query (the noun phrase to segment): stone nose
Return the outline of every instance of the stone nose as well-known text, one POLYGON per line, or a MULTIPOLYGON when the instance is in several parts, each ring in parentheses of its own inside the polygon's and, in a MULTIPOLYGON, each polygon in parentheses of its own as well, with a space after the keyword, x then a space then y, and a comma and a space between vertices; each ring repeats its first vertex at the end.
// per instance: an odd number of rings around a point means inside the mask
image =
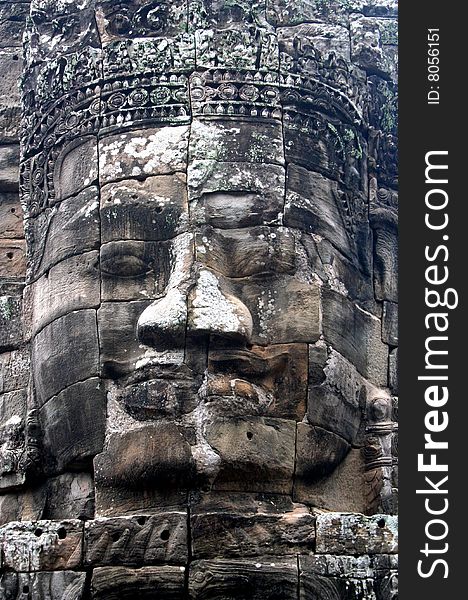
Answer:
POLYGON ((227 291, 214 273, 201 267, 195 275, 195 282, 190 285, 185 281, 168 289, 164 297, 155 301, 144 310, 137 323, 137 334, 140 342, 157 350, 184 347, 186 335, 215 335, 228 338, 234 338, 249 343, 252 335, 253 323, 250 311, 239 299, 227 291))

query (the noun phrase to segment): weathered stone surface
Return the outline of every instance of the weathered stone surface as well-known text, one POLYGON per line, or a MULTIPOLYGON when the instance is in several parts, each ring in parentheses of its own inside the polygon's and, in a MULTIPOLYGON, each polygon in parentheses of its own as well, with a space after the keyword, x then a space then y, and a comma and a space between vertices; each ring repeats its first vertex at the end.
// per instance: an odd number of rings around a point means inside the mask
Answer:
POLYGON ((57 201, 65 199, 80 192, 87 187, 96 183, 98 176, 98 154, 97 139, 93 137, 78 138, 74 143, 67 145, 57 160, 54 171, 54 187, 57 201))
POLYGON ((383 341, 391 346, 398 346, 398 304, 391 302, 384 302, 383 306, 382 325, 382 337, 383 341))
POLYGON ((82 572, 66 571, 58 571, 56 572, 18 573, 7 572, 0 577, 0 592, 3 592, 5 600, 16 600, 23 597, 30 597, 39 600, 62 600, 65 598, 68 600, 81 600, 86 592, 86 573, 82 572))
POLYGON ((17 390, 0 395, 0 490, 14 489, 25 483, 25 465, 24 458, 26 446, 25 435, 26 423, 27 399, 25 390, 17 390))
POLYGON ((185 174, 176 173, 172 175, 161 175, 154 177, 147 177, 142 181, 135 179, 122 181, 117 184, 110 184, 103 186, 101 197, 101 230, 103 243, 116 240, 133 240, 150 241, 167 240, 182 232, 187 228, 188 220, 188 212, 186 178, 185 174))
POLYGON ((4 566, 17 571, 34 571, 63 570, 76 568, 81 565, 81 561, 83 530, 83 523, 77 520, 53 521, 44 521, 12 522, 5 525, 0 529, 0 536, 4 566))
MULTIPOLYGON (((317 23, 307 23, 281 28, 278 29, 278 38, 281 51, 290 59, 287 63, 284 56, 283 61, 287 64, 297 58, 298 47, 309 45, 319 51, 325 58, 332 52, 338 57, 343 59, 349 62, 350 56, 349 32, 346 26, 335 24, 329 24, 317 23)), ((286 70, 283 62, 282 67, 286 70)))
POLYGON ((17 192, 19 184, 19 147, 15 144, 0 146, 0 192, 17 192))
POLYGON ((23 216, 21 205, 17 194, 16 193, 5 193, 0 193, 0 221, 2 224, 2 228, 0 232, 0 239, 20 239, 24 237, 23 216))
POLYGON ((116 566, 120 565, 135 566, 158 564, 183 564, 187 562, 188 547, 187 534, 187 514, 182 512, 165 512, 157 515, 126 517, 119 517, 107 519, 102 518, 90 521, 85 525, 85 556, 84 561, 86 566, 116 566))
POLYGON ((344 510, 357 513, 366 513, 369 509, 368 492, 363 474, 365 467, 365 462, 362 450, 352 448, 329 476, 310 483, 303 479, 297 479, 294 488, 294 500, 315 507, 331 511, 339 511, 344 510))
POLYGON ((46 402, 39 412, 39 417, 43 432, 43 449, 46 460, 45 470, 50 474, 54 474, 62 472, 68 468, 77 468, 90 465, 92 458, 102 450, 104 441, 106 410, 105 395, 98 378, 93 378, 86 381, 73 384, 46 402))
POLYGON ((294 273, 296 261, 294 236, 285 228, 279 227, 255 227, 244 229, 221 230, 210 227, 203 227, 197 234, 195 240, 197 259, 204 264, 228 277, 236 278, 245 277, 256 274, 275 273, 294 273))
POLYGON ((167 287, 171 269, 172 248, 170 242, 147 242, 127 240, 106 243, 101 248, 100 261, 102 280, 101 287, 102 301, 132 300, 151 299, 162 295, 167 287))
POLYGON ((94 459, 96 487, 108 487, 138 489, 138 487, 153 487, 163 491, 165 489, 185 487, 194 474, 194 465, 189 445, 178 428, 174 423, 156 423, 145 425, 136 429, 119 434, 115 433, 110 436, 104 451, 94 459))
POLYGON ((279 60, 276 36, 273 29, 262 17, 264 8, 261 3, 235 3, 232 7, 220 5, 216 2, 204 0, 202 6, 204 10, 200 10, 197 4, 190 5, 189 16, 189 23, 198 27, 194 29, 196 38, 196 57, 197 65, 206 68, 222 65, 226 68, 246 70, 267 68, 276 71, 279 65, 279 60), (248 23, 249 27, 244 26, 248 23))
POLYGON ((184 595, 185 567, 158 566, 160 567, 145 567, 138 569, 132 569, 121 567, 103 567, 94 569, 91 584, 91 596, 93 600, 115 600, 129 599, 137 597, 143 600, 152 600, 156 591, 160 600, 178 600, 184 595))
POLYGON ((43 518, 46 501, 46 492, 44 486, 39 485, 30 490, 5 493, 0 494, 0 526, 12 521, 22 521, 39 520, 43 518))
MULTIPOLYGON (((0 46, 0 71, 2 75, 2 85, 0 93, 0 103, 5 107, 19 106, 20 102, 20 91, 18 83, 21 75, 22 67, 22 54, 20 49, 14 48, 3 48, 3 42, 0 46)), ((0 13, 0 34, 2 28, 1 15, 0 13)), ((2 5, 0 5, 0 10, 2 9, 2 5)), ((0 38, 4 41, 4 37, 0 38)))
POLYGON ((53 321, 74 311, 98 307, 100 303, 100 283, 98 275, 98 253, 94 251, 65 259, 51 268, 49 272, 27 287, 25 291, 25 300, 33 334, 37 333, 53 321))
POLYGON ((284 224, 325 238, 342 253, 350 259, 355 261, 365 272, 369 260, 370 242, 369 226, 364 217, 365 206, 358 194, 350 195, 335 182, 318 173, 313 172, 296 165, 289 165, 286 187, 286 202, 284 210, 284 224), (354 205, 352 209, 348 207, 354 205))
POLYGON ((192 555, 194 559, 221 557, 233 557, 246 558, 250 556, 275 555, 280 556, 313 551, 315 543, 315 518, 306 507, 292 502, 285 496, 255 496, 243 494, 222 494, 214 496, 208 495, 192 505, 191 512, 191 523, 192 555), (222 547, 218 546, 221 538, 223 542, 222 547))
POLYGON ((302 269, 308 273, 310 272, 317 276, 332 289, 347 296, 368 311, 377 316, 381 315, 381 308, 374 299, 373 283, 368 272, 359 270, 367 265, 358 265, 348 259, 329 242, 325 239, 318 239, 316 235, 301 232, 296 251, 300 252, 303 246, 307 259, 307 266, 304 270, 303 261, 301 265, 302 269))
POLYGON ((11 144, 18 142, 19 136, 19 126, 21 114, 21 110, 20 106, 4 107, 0 107, 0 143, 11 144))
POLYGON ((379 228, 374 233, 374 251, 375 255, 374 266, 374 279, 375 293, 377 300, 385 301, 398 302, 398 241, 394 231, 390 231, 379 228))
POLYGON ((351 52, 352 60, 360 67, 364 69, 370 74, 376 74, 386 78, 391 77, 395 79, 397 74, 397 56, 396 52, 398 29, 398 24, 396 19, 380 19, 373 17, 355 16, 351 18, 350 26, 351 42, 351 52))
POLYGON ((317 516, 317 544, 316 549, 317 553, 334 554, 393 554, 397 552, 398 544, 396 518, 388 515, 376 515, 369 517, 357 514, 329 513, 317 516))
POLYGON ((354 364, 362 375, 377 385, 386 386, 386 365, 388 358, 388 348, 381 340, 381 321, 360 308, 341 295, 329 289, 323 287, 321 291, 322 301, 322 321, 325 340, 353 364, 354 364))
POLYGON ((222 162, 235 162, 277 164, 284 165, 284 153, 281 123, 264 123, 221 121, 207 121, 196 119, 192 124, 190 139, 189 154, 189 160, 216 160, 222 162))
POLYGON ((389 356, 389 386, 392 392, 398 394, 398 349, 393 349, 389 356))
POLYGON ((106 137, 99 142, 99 150, 100 180, 102 185, 113 182, 134 177, 143 179, 150 176, 168 174, 185 171, 187 157, 189 128, 184 126, 137 131, 106 137))
POLYGON ((272 600, 279 597, 285 600, 296 600, 298 593, 298 572, 296 559, 284 559, 270 556, 266 558, 258 557, 251 560, 208 560, 194 561, 190 567, 189 580, 189 596, 191 600, 202 598, 211 598, 215 600, 232 597, 242 597, 254 600, 272 600))
POLYGON ((8 392, 14 390, 27 387, 29 379, 29 372, 30 362, 29 351, 26 347, 8 352, 0 353, 0 393, 8 392))
POLYGON ((22 37, 27 16, 29 13, 29 3, 21 1, 17 2, 7 2, 0 3, 0 47, 16 47, 20 48, 22 43, 22 37))
POLYGON ((365 381, 353 365, 334 350, 326 347, 323 343, 319 342, 314 346, 309 346, 309 379, 308 420, 312 424, 333 432, 351 443, 359 443, 362 430, 362 420, 367 394, 365 381))
POLYGON ((150 301, 137 301, 133 302, 104 302, 97 312, 99 333, 100 355, 103 376, 112 378, 132 372, 137 360, 143 357, 145 350, 141 345, 136 335, 136 328, 138 319, 148 305, 150 301))
POLYGON ((30 277, 35 278, 63 260, 98 248, 100 240, 99 205, 99 195, 97 187, 88 187, 74 197, 64 200, 53 208, 50 212, 41 214, 33 220, 29 220, 28 227, 28 235, 32 237, 33 247, 29 257, 30 277))
POLYGON ((214 484, 218 490, 232 490, 261 491, 273 493, 290 493, 294 466, 295 436, 295 423, 290 421, 270 418, 253 417, 234 420, 218 418, 207 426, 206 439, 220 458, 220 468, 214 484), (275 454, 271 455, 271 448, 275 448, 275 454))
POLYGON ((0 272, 3 277, 22 279, 26 272, 25 241, 18 239, 12 239, 8 240, 4 239, 0 239, 0 272))
POLYGON ((361 556, 357 557, 329 555, 320 555, 316 556, 299 556, 300 582, 300 600, 316 600, 347 598, 378 598, 384 600, 392 600, 396 598, 398 578, 397 571, 397 561, 395 555, 361 556))
POLYGON ((84 310, 70 313, 54 321, 35 336, 32 345, 32 354, 33 376, 37 402, 40 406, 63 389, 75 383, 97 375, 99 371, 99 357, 96 321, 96 312, 92 310, 84 310))
POLYGON ((335 434, 321 428, 308 425, 304 423, 297 423, 297 434, 296 451, 297 457, 296 470, 295 474, 297 479, 301 480, 310 485, 330 475, 343 460, 351 449, 349 443, 335 434))
POLYGON ((289 419, 302 419, 305 412, 307 389, 308 348, 306 344, 298 344, 272 345, 268 347, 253 346, 248 350, 240 350, 227 345, 212 343, 209 350, 207 392, 210 409, 220 416, 268 416, 289 419))
POLYGON ((260 345, 307 342, 312 343, 318 340, 320 333, 320 291, 318 285, 314 283, 306 283, 294 277, 286 275, 276 277, 267 275, 254 277, 233 283, 234 288, 237 289, 237 295, 248 308, 253 319, 253 329, 252 342, 260 345))
POLYGON ((281 214, 283 209, 285 177, 284 168, 275 165, 237 162, 223 162, 204 159, 191 161, 188 168, 188 187, 193 219, 197 224, 229 229, 248 226, 281 224, 281 214))
POLYGON ((0 286, 0 350, 2 351, 14 348, 18 348, 21 344, 23 340, 22 305, 21 297, 19 295, 3 294, 0 286))
POLYGON ((94 484, 93 477, 88 473, 64 473, 64 474, 48 479, 46 485, 46 491, 47 497, 44 509, 44 518, 53 520, 74 519, 87 520, 93 518, 94 514, 94 484))

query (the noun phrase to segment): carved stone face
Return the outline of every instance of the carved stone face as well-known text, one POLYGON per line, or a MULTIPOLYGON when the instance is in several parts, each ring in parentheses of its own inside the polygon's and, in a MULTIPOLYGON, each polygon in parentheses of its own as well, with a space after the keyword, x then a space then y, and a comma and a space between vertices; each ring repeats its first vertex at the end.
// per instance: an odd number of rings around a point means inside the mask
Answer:
MULTIPOLYGON (((63 99, 53 106, 40 98, 48 90, 40 86, 24 98, 50 116, 47 132, 28 137, 23 167, 23 195, 28 206, 29 284, 26 291, 32 349, 34 402, 44 434, 43 445, 49 474, 94 465, 98 514, 110 515, 180 503, 189 489, 294 495, 294 499, 325 508, 364 511, 367 500, 346 483, 363 474, 366 464, 358 447, 364 446, 367 390, 387 384, 388 347, 382 342, 378 307, 373 288, 365 138, 357 82, 340 56, 322 57, 319 51, 292 42, 292 33, 284 29, 280 45, 271 25, 252 17, 251 26, 245 28, 246 14, 211 6, 210 10, 194 12, 193 32, 178 33, 179 3, 98 2, 97 14, 102 49, 74 14, 77 39, 90 41, 76 61, 52 62, 32 79, 45 83, 60 71, 64 88, 52 93, 63 99), (213 36, 207 35, 210 18, 219 25, 213 36), (104 75, 93 80, 91 65, 98 65, 104 75), (197 72, 192 45, 199 41, 197 72), (166 59, 172 61, 164 72, 157 71, 166 59), (251 40, 260 46, 251 56, 251 40), (216 44, 224 54, 216 60, 216 44)), ((73 38, 65 45, 72 52, 73 38)))

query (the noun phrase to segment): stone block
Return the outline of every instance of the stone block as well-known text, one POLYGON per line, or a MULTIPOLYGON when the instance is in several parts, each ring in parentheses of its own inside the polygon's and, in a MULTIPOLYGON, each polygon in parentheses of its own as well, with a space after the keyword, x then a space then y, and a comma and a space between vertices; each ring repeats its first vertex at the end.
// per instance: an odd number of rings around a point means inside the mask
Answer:
POLYGON ((307 283, 289 275, 277 276, 264 275, 243 279, 238 281, 234 280, 232 284, 235 291, 235 296, 241 300, 249 310, 253 320, 252 343, 260 345, 298 343, 315 343, 320 336, 320 287, 315 283, 307 283))
POLYGON ((371 271, 367 270, 367 264, 359 264, 359 261, 348 259, 324 238, 319 239, 313 234, 302 232, 298 244, 298 251, 304 248, 307 258, 307 274, 312 273, 319 276, 321 280, 334 290, 345 295, 376 316, 380 316, 381 308, 374 299, 374 290, 371 271))
POLYGON ((0 354, 0 393, 26 388, 29 380, 29 372, 30 364, 28 347, 6 352, 0 354))
POLYGON ((217 418, 206 426, 206 439, 213 449, 220 457, 218 474, 214 483, 215 488, 221 490, 254 491, 274 493, 290 493, 292 488, 292 479, 294 468, 295 436, 295 423, 287 420, 258 417, 227 419, 217 418), (274 454, 271 453, 271 448, 275 448, 274 454))
POLYGON ((3 592, 5 600, 16 600, 23 597, 35 598, 33 600, 62 600, 65 598, 68 600, 81 600, 86 593, 86 573, 82 572, 66 571, 50 572, 16 573, 8 572, 0 577, 0 592, 3 592))
POLYGON ((2 277, 10 278, 23 279, 26 273, 26 245, 23 239, 0 239, 0 272, 2 277))
MULTIPOLYGON (((196 61, 198 67, 209 68, 217 67, 236 70, 270 70, 276 72, 279 66, 278 44, 274 30, 266 21, 263 14, 264 8, 262 3, 236 3, 232 7, 205 0, 201 12, 196 4, 189 6, 189 31, 194 31, 196 38, 196 61), (245 26, 246 21, 251 27, 245 26)), ((229 91, 225 94, 230 96, 229 91)))
POLYGON ((191 211, 195 223, 202 225, 208 224, 218 228, 227 229, 239 228, 248 226, 281 224, 281 214, 283 210, 284 200, 285 173, 284 168, 276 165, 238 162, 224 162, 203 159, 191 161, 188 168, 188 181, 189 199, 192 204, 191 211))
POLYGON ((378 228, 374 233, 374 286, 376 299, 380 301, 398 302, 398 241, 396 232, 390 230, 378 228))
POLYGON ((80 137, 74 142, 66 145, 64 149, 56 161, 54 169, 54 185, 56 201, 63 200, 79 193, 87 187, 97 183, 98 175, 98 153, 97 140, 94 136, 80 137))
POLYGON ((81 566, 82 543, 83 533, 83 523, 77 520, 53 521, 35 521, 13 522, 4 525, 0 530, 0 537, 2 549, 4 566, 15 571, 48 571, 74 569, 81 566))
POLYGON ((23 218, 23 214, 18 195, 13 192, 0 193, 0 221, 2 224, 2 228, 0 232, 0 239, 19 239, 24 238, 23 218))
POLYGON ((382 340, 391 346, 398 346, 398 304, 391 302, 383 302, 382 329, 382 340))
POLYGON ((353 365, 334 350, 318 344, 309 348, 309 385, 308 408, 308 421, 312 424, 337 434, 352 444, 362 443, 362 419, 367 396, 366 382, 353 365))
POLYGON ((38 280, 26 287, 25 292, 25 304, 33 335, 55 320, 74 311, 98 307, 100 303, 99 252, 93 251, 77 256, 73 256, 60 262, 51 268, 49 272, 41 276, 38 280))
POLYGON ((397 67, 396 54, 392 52, 392 47, 397 46, 397 42, 398 31, 396 19, 382 19, 357 15, 353 15, 350 22, 351 56, 352 61, 371 75, 375 74, 385 78, 391 77, 395 79, 397 74, 397 67))
POLYGON ((276 273, 294 273, 296 264, 296 252, 294 236, 286 228, 278 227, 254 227, 243 229, 220 230, 208 226, 202 228, 196 233, 195 243, 197 260, 227 277, 237 278, 250 276, 255 274, 276 273))
POLYGON ((92 310, 84 310, 70 313, 54 321, 35 336, 32 345, 32 359, 33 377, 37 402, 40 407, 50 398, 56 395, 63 389, 75 383, 99 375, 99 348, 96 321, 96 312, 92 310))
POLYGON ((333 347, 355 366, 362 375, 376 385, 386 386, 387 378, 388 346, 381 341, 381 324, 380 320, 363 310, 343 296, 323 286, 321 291, 322 301, 322 317, 323 333, 326 341, 330 343, 333 347))
POLYGON ((317 553, 330 554, 348 554, 352 555, 369 554, 395 554, 398 550, 398 542, 397 521, 396 517, 385 515, 376 515, 369 517, 357 514, 337 513, 328 513, 317 516, 317 553))
POLYGON ((101 185, 130 178, 138 178, 143 179, 156 175, 165 175, 186 171, 188 146, 189 128, 185 126, 177 126, 152 129, 138 130, 105 137, 99 141, 99 151, 100 179, 101 185))
MULTIPOLYGON (((23 64, 21 48, 4 48, 2 43, 0 43, 0 70, 2 85, 0 91, 0 103, 5 107, 14 107, 20 105, 20 92, 19 83, 21 76, 22 68, 23 64)), ((2 29, 1 16, 0 12, 0 34, 2 29)), ((5 38, 1 38, 3 42, 5 38)), ((3 7, 0 4, 0 9, 3 7)))
POLYGON ((320 174, 292 164, 288 168, 286 187, 286 201, 284 209, 284 224, 289 227, 294 227, 306 232, 323 237, 363 271, 368 272, 369 256, 371 252, 371 240, 369 226, 365 211, 365 205, 358 193, 352 194, 352 200, 347 191, 341 188, 338 183, 320 174), (353 206, 353 213, 349 213, 345 206, 351 202, 353 206))
MULTIPOLYGON (((5 144, 13 144, 18 142, 20 134, 21 110, 20 106, 2 107, 0 105, 0 143, 5 144)), ((15 185, 16 192, 18 188, 15 185)))
POLYGON ((389 386, 392 392, 393 393, 398 394, 398 348, 392 350, 389 356, 389 386))
POLYGON ((19 186, 19 146, 15 144, 9 144, 11 145, 0 146, 0 192, 18 192, 19 186))
POLYGON ((44 510, 46 502, 46 492, 44 486, 39 485, 31 490, 22 491, 18 490, 7 493, 0 494, 0 526, 4 525, 12 521, 35 521, 44 518, 44 510))
POLYGON ((187 229, 188 221, 188 208, 186 178, 185 174, 178 173, 171 175, 162 175, 147 178, 143 181, 128 179, 103 186, 101 193, 101 220, 102 242, 125 240, 136 240, 151 241, 168 240, 187 229))
POLYGON ((304 23, 286 27, 282 27, 277 30, 280 49, 284 54, 282 67, 285 70, 291 69, 291 64, 297 57, 297 48, 302 47, 306 44, 310 44, 326 58, 332 53, 348 62, 350 59, 350 51, 349 32, 347 27, 343 25, 326 23, 304 23))
POLYGON ((65 473, 56 477, 49 478, 45 486, 46 496, 46 500, 44 510, 44 518, 54 520, 74 519, 87 520, 92 519, 94 515, 94 484, 92 474, 84 472, 82 473, 65 473))
POLYGON ((101 566, 136 566, 161 564, 186 564, 188 557, 187 521, 186 512, 164 512, 156 515, 108 518, 102 518, 89 521, 85 526, 85 565, 94 567, 101 566))
POLYGON ((68 469, 76 469, 90 466, 93 457, 101 451, 104 443, 106 412, 105 395, 98 378, 93 378, 86 381, 73 384, 46 402, 39 412, 39 418, 43 433, 42 443, 45 460, 44 468, 47 474, 56 474, 68 469))
POLYGON ((382 555, 374 556, 364 555, 356 557, 352 556, 339 556, 327 554, 314 556, 299 556, 300 584, 300 600, 324 600, 328 598, 358 598, 373 597, 385 600, 393 600, 398 592, 398 580, 396 555, 382 555))
POLYGON ((120 600, 124 598, 139 598, 143 600, 153 600, 156 590, 161 600, 178 600, 183 597, 185 586, 185 567, 158 566, 154 567, 145 567, 138 569, 131 569, 123 567, 103 567, 94 569, 91 582, 91 600, 120 600))
POLYGON ((297 479, 310 485, 320 480, 331 476, 335 469, 344 459, 351 448, 349 443, 339 436, 331 432, 321 428, 308 425, 304 423, 297 423, 297 430, 296 455, 296 468, 295 475, 297 479))
POLYGON ((267 497, 242 494, 216 494, 210 495, 193 504, 191 510, 191 525, 192 555, 195 560, 207 558, 243 558, 272 555, 282 556, 313 551, 315 544, 315 518, 305 506, 293 503, 288 497, 270 495, 267 497), (219 545, 219 540, 223 540, 223 544, 219 545))
POLYGON ((119 488, 135 490, 147 488, 155 488, 163 491, 175 489, 185 488, 194 475, 194 465, 189 444, 175 423, 160 423, 147 424, 136 429, 110 435, 105 450, 96 457, 94 461, 96 488, 106 487, 116 489, 113 495, 117 496, 119 488))
POLYGON ((194 120, 192 124, 189 151, 189 160, 214 160, 222 162, 235 162, 275 164, 284 165, 284 153, 281 123, 265 123, 248 121, 244 122, 240 120, 234 123, 228 120, 206 121, 200 118, 194 120))
POLYGON ((22 42, 22 38, 26 22, 26 18, 29 14, 29 3, 22 1, 17 2, 2 2, 0 5, 0 48, 15 47, 21 50, 22 42))
POLYGON ((0 351, 18 348, 21 344, 23 340, 22 302, 21 295, 4 294, 0 287, 0 351))
POLYGON ((306 344, 281 344, 264 347, 260 346, 253 346, 248 350, 240 350, 224 344, 217 344, 214 340, 210 345, 208 357, 207 403, 212 411, 219 416, 233 417, 238 416, 267 416, 300 420, 304 417, 306 404, 307 385, 308 349, 306 344))
POLYGON ((106 302, 102 304, 97 313, 98 317, 99 338, 102 373, 104 377, 116 378, 124 374, 128 374, 134 370, 137 360, 144 357, 145 349, 138 340, 136 334, 137 320, 151 301, 136 301, 134 302, 106 302))
POLYGON ((172 246, 170 242, 150 242, 127 240, 111 242, 103 245, 100 254, 102 302, 150 299, 163 295, 169 280, 173 259, 172 246))
POLYGON ((25 469, 23 459, 25 452, 25 423, 26 425, 27 396, 25 390, 16 390, 4 394, 0 394, 0 490, 4 490, 13 489, 24 484, 25 480, 25 469))
POLYGON ((366 484, 364 477, 365 465, 362 450, 352 448, 329 476, 311 482, 306 479, 297 479, 294 488, 294 500, 327 511, 352 511, 358 513, 368 512, 369 506, 366 484))
POLYGON ((99 248, 100 240, 99 203, 98 189, 94 187, 89 187, 76 195, 61 202, 50 211, 46 211, 28 221, 28 237, 31 243, 29 262, 30 278, 36 278, 61 261, 99 248))
POLYGON ((201 598, 249 598, 249 600, 272 600, 277 597, 286 600, 297 600, 298 590, 298 577, 297 558, 267 557, 258 557, 247 560, 230 560, 226 559, 194 561, 190 566, 189 581, 189 600, 195 600, 201 598))

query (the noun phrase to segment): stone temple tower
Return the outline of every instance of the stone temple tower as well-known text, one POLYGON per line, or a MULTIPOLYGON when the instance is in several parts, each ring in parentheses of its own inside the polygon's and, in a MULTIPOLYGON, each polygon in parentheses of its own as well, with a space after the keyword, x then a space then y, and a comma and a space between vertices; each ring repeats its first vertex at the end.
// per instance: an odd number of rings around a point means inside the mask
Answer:
POLYGON ((116 600, 396 600, 397 434, 397 311, 396 2, 389 0, 35 0, 0 2, 0 600, 116 600))

